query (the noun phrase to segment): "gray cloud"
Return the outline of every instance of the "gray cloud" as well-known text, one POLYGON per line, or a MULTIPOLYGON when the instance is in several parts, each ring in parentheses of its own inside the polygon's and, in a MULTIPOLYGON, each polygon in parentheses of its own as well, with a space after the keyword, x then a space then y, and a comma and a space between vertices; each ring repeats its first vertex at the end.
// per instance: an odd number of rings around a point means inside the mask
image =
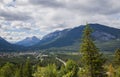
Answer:
POLYGON ((25 21, 31 19, 33 18, 26 13, 22 12, 10 12, 8 11, 0 10, 0 17, 3 17, 5 20, 10 21, 25 21))
POLYGON ((0 23, 0 28, 2 28, 2 25, 0 23))
POLYGON ((86 24, 86 22, 91 23, 98 23, 106 25, 113 27, 120 28, 120 2, 117 0, 17 0, 15 1, 15 6, 16 7, 7 6, 9 3, 10 5, 13 4, 14 6, 14 3, 10 3, 13 1, 11 0, 0 0, 0 32, 1 32, 0 36, 6 37, 8 41, 16 41, 28 36, 28 37, 36 35, 37 36, 41 38, 43 36, 50 32, 67 28, 71 28, 82 24, 86 24), (10 37, 13 37, 13 39, 8 38, 10 37))
POLYGON ((24 27, 20 29, 26 31, 30 31, 33 30, 29 27, 24 27))
POLYGON ((56 0, 29 0, 31 4, 38 5, 42 5, 46 7, 55 7, 53 8, 63 7, 64 5, 64 4, 56 0))
POLYGON ((1 3, 3 3, 3 0, 0 0, 1 3))
POLYGON ((34 5, 40 5, 51 8, 65 8, 66 10, 70 10, 70 11, 72 10, 76 12, 77 11, 78 13, 87 14, 115 14, 120 12, 119 8, 120 9, 119 3, 117 6, 115 1, 114 3, 115 0, 108 0, 110 1, 106 0, 83 0, 85 1, 81 0, 75 0, 77 1, 71 0, 29 0, 30 3, 34 5))
POLYGON ((13 37, 9 37, 10 40, 13 40, 13 37))

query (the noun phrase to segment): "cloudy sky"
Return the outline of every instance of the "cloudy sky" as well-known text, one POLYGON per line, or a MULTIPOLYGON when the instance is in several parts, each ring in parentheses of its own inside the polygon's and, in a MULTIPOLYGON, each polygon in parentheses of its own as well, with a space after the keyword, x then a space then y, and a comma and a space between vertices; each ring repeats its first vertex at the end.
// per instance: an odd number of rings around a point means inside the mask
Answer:
POLYGON ((98 23, 106 25, 117 28, 120 28, 120 0, 0 0, 0 36, 11 42, 15 42, 25 38, 26 37, 36 36, 40 38, 50 32, 57 30, 61 30, 65 28, 71 28, 82 24, 86 24, 86 22, 91 23, 98 23))

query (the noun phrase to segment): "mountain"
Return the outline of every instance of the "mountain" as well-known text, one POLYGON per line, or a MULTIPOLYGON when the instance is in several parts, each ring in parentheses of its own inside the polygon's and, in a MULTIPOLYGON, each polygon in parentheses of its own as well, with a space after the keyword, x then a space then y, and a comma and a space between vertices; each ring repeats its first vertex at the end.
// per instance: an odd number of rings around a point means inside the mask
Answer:
MULTIPOLYGON (((75 43, 79 43, 80 45, 81 40, 80 40, 82 36, 83 30, 85 26, 83 25, 70 29, 66 29, 61 31, 57 31, 49 34, 44 37, 41 41, 45 40, 47 39, 48 41, 43 42, 45 43, 41 42, 43 43, 40 42, 30 48, 39 49, 46 49, 57 48, 61 48, 65 47, 63 48, 70 46, 74 46, 75 43)), ((120 39, 120 29, 118 29, 114 28, 99 24, 89 24, 93 30, 92 36, 93 40, 97 43, 95 44, 99 43, 103 43, 108 42, 112 40, 115 40, 120 39)), ((120 46, 120 43, 118 43, 119 45, 117 46, 120 46)), ((101 46, 100 44, 99 46, 101 46)))
POLYGON ((34 45, 40 41, 40 39, 39 39, 35 36, 31 37, 28 37, 24 39, 23 40, 16 43, 16 45, 17 45, 27 46, 25 47, 30 46, 34 45))
MULTIPOLYGON (((17 44, 12 44, 7 41, 1 37, 0 38, 0 51, 8 52, 9 51, 25 51, 40 50, 57 51, 78 51, 80 47, 81 39, 83 32, 84 27, 85 27, 84 25, 80 25, 80 26, 69 29, 65 29, 60 31, 56 31, 48 34, 45 36, 40 40, 36 37, 35 36, 31 37, 28 37, 23 40, 16 43, 17 44)), ((97 47, 101 49, 101 51, 113 51, 117 48, 120 48, 120 29, 118 29, 114 28, 99 24, 89 24, 93 30, 92 37, 92 38, 97 46, 97 47)))
POLYGON ((42 38, 42 40, 38 41, 40 42, 36 44, 39 46, 40 45, 45 45, 51 43, 59 38, 63 35, 67 33, 70 29, 66 29, 61 31, 56 31, 46 35, 42 38))
POLYGON ((17 45, 12 44, 7 41, 1 37, 0 38, 0 52, 12 52, 22 50, 24 49, 24 47, 17 45))

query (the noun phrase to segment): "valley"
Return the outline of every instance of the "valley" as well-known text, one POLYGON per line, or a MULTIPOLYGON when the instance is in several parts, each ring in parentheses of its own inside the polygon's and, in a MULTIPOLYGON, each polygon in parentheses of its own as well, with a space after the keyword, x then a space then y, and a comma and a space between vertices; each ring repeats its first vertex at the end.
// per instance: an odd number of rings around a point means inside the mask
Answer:
POLYGON ((119 51, 120 45, 120 34, 115 34, 120 32, 120 29, 117 29, 105 26, 98 24, 87 24, 86 26, 82 26, 76 27, 72 29, 67 29, 60 31, 56 31, 45 36, 40 40, 38 38, 34 36, 32 37, 28 37, 14 44, 10 43, 4 39, 0 38, 0 76, 7 77, 6 75, 10 75, 11 77, 15 76, 16 77, 62 77, 79 77, 83 76, 88 77, 89 75, 85 73, 91 73, 90 70, 94 70, 93 74, 96 76, 106 77, 112 74, 108 74, 111 73, 117 76, 114 77, 119 77, 119 57, 120 49, 119 51), (114 67, 115 68, 116 75, 115 73, 111 72, 111 68, 113 71, 114 67), (111 31, 115 31, 112 34, 111 31), (94 71, 99 71, 99 73, 94 71), (86 71, 86 69, 89 70, 89 71, 86 71), (104 70, 104 72, 102 71, 100 70, 104 70), (12 68, 15 67, 14 69, 12 68))
POLYGON ((120 0, 0 0, 0 77, 120 77, 120 0))

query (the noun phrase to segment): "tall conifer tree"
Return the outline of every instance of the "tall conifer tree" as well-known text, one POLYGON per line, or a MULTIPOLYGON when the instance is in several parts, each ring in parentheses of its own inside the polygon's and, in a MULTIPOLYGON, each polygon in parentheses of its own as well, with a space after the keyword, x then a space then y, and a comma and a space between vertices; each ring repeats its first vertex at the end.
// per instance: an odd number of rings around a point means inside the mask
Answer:
POLYGON ((120 49, 117 49, 115 52, 115 60, 117 65, 119 66, 120 64, 120 49))
POLYGON ((28 58, 24 66, 23 71, 23 77, 33 77, 32 74, 32 66, 31 66, 29 58, 28 58))
POLYGON ((115 52, 115 60, 116 72, 116 77, 120 77, 120 48, 118 48, 115 52))
POLYGON ((92 30, 88 24, 87 24, 83 32, 84 33, 82 38, 82 42, 80 50, 82 57, 81 56, 81 61, 83 64, 83 66, 87 73, 87 77, 104 77, 105 75, 103 65, 105 62, 105 60, 102 54, 99 53, 99 49, 97 48, 92 40, 91 36, 92 30))

